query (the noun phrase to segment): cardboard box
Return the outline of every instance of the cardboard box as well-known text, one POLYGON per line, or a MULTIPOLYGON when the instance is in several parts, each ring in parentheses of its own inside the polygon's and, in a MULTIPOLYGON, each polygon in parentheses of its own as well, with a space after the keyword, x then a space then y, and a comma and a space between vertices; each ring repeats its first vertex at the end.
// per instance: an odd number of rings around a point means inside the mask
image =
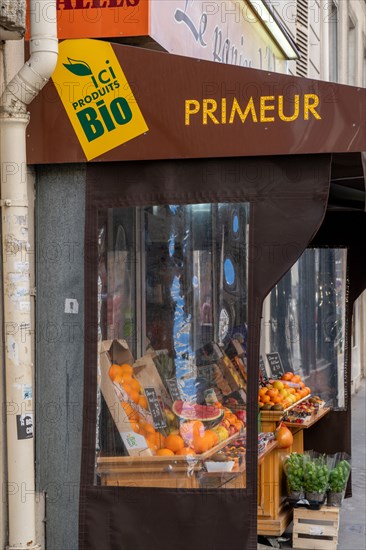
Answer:
POLYGON ((152 417, 149 412, 135 404, 119 384, 112 382, 109 376, 109 370, 112 363, 122 364, 126 363, 133 366, 134 360, 127 343, 123 340, 108 340, 102 342, 100 346, 100 368, 99 381, 100 389, 123 442, 127 451, 130 456, 135 456, 152 455, 151 451, 148 447, 146 440, 143 436, 135 433, 132 428, 130 419, 121 405, 121 402, 129 403, 133 409, 143 416, 146 420, 152 424, 152 417))

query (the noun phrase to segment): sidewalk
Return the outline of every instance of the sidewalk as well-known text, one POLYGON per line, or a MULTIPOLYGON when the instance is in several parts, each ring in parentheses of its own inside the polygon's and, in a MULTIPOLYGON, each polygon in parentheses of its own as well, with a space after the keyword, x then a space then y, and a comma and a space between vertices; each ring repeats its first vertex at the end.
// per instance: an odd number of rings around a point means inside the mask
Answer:
MULTIPOLYGON (((364 379, 358 392, 352 396, 352 487, 353 497, 343 501, 341 509, 338 545, 337 550, 366 550, 366 384, 364 379)), ((279 543, 276 539, 271 539, 274 547, 286 549, 292 548, 290 540, 279 543)), ((268 541, 268 545, 258 544, 258 550, 268 550, 270 544, 268 541)), ((291 538, 292 524, 284 535, 284 538, 291 538)))
POLYGON ((344 500, 341 509, 338 550, 366 550, 366 444, 366 401, 365 378, 358 392, 352 396, 352 490, 353 494, 352 498, 344 500))

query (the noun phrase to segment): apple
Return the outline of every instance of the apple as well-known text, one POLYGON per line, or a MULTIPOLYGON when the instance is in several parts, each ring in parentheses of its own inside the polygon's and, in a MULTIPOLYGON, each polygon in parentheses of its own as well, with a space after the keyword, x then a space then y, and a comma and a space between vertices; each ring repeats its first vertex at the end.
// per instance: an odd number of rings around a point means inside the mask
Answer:
POLYGON ((237 418, 243 422, 246 422, 246 411, 244 410, 238 410, 240 411, 236 411, 235 416, 236 414, 237 418))

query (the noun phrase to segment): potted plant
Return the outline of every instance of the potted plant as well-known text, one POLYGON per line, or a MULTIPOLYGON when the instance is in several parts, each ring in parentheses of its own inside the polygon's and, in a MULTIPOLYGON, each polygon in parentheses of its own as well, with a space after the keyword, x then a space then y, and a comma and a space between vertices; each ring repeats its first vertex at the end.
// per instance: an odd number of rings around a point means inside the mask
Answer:
POLYGON ((346 460, 342 460, 330 471, 329 478, 329 487, 328 491, 327 500, 329 506, 341 506, 351 468, 350 463, 346 460))
POLYGON ((304 498, 304 455, 296 453, 292 453, 284 460, 284 468, 287 478, 287 490, 288 496, 290 500, 299 500, 304 498))
POLYGON ((304 482, 305 496, 309 503, 323 503, 325 499, 325 494, 328 488, 329 470, 325 462, 324 457, 319 457, 315 458, 311 458, 305 462, 304 469, 304 482))

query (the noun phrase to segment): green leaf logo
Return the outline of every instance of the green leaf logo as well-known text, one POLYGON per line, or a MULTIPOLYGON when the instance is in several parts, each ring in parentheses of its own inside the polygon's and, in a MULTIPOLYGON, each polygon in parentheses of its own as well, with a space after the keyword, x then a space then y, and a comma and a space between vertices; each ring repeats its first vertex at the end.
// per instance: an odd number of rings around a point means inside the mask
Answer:
POLYGON ((80 60, 75 60, 68 57, 69 64, 63 64, 65 68, 69 70, 71 73, 77 76, 90 76, 93 74, 91 69, 89 65, 84 61, 80 60))

